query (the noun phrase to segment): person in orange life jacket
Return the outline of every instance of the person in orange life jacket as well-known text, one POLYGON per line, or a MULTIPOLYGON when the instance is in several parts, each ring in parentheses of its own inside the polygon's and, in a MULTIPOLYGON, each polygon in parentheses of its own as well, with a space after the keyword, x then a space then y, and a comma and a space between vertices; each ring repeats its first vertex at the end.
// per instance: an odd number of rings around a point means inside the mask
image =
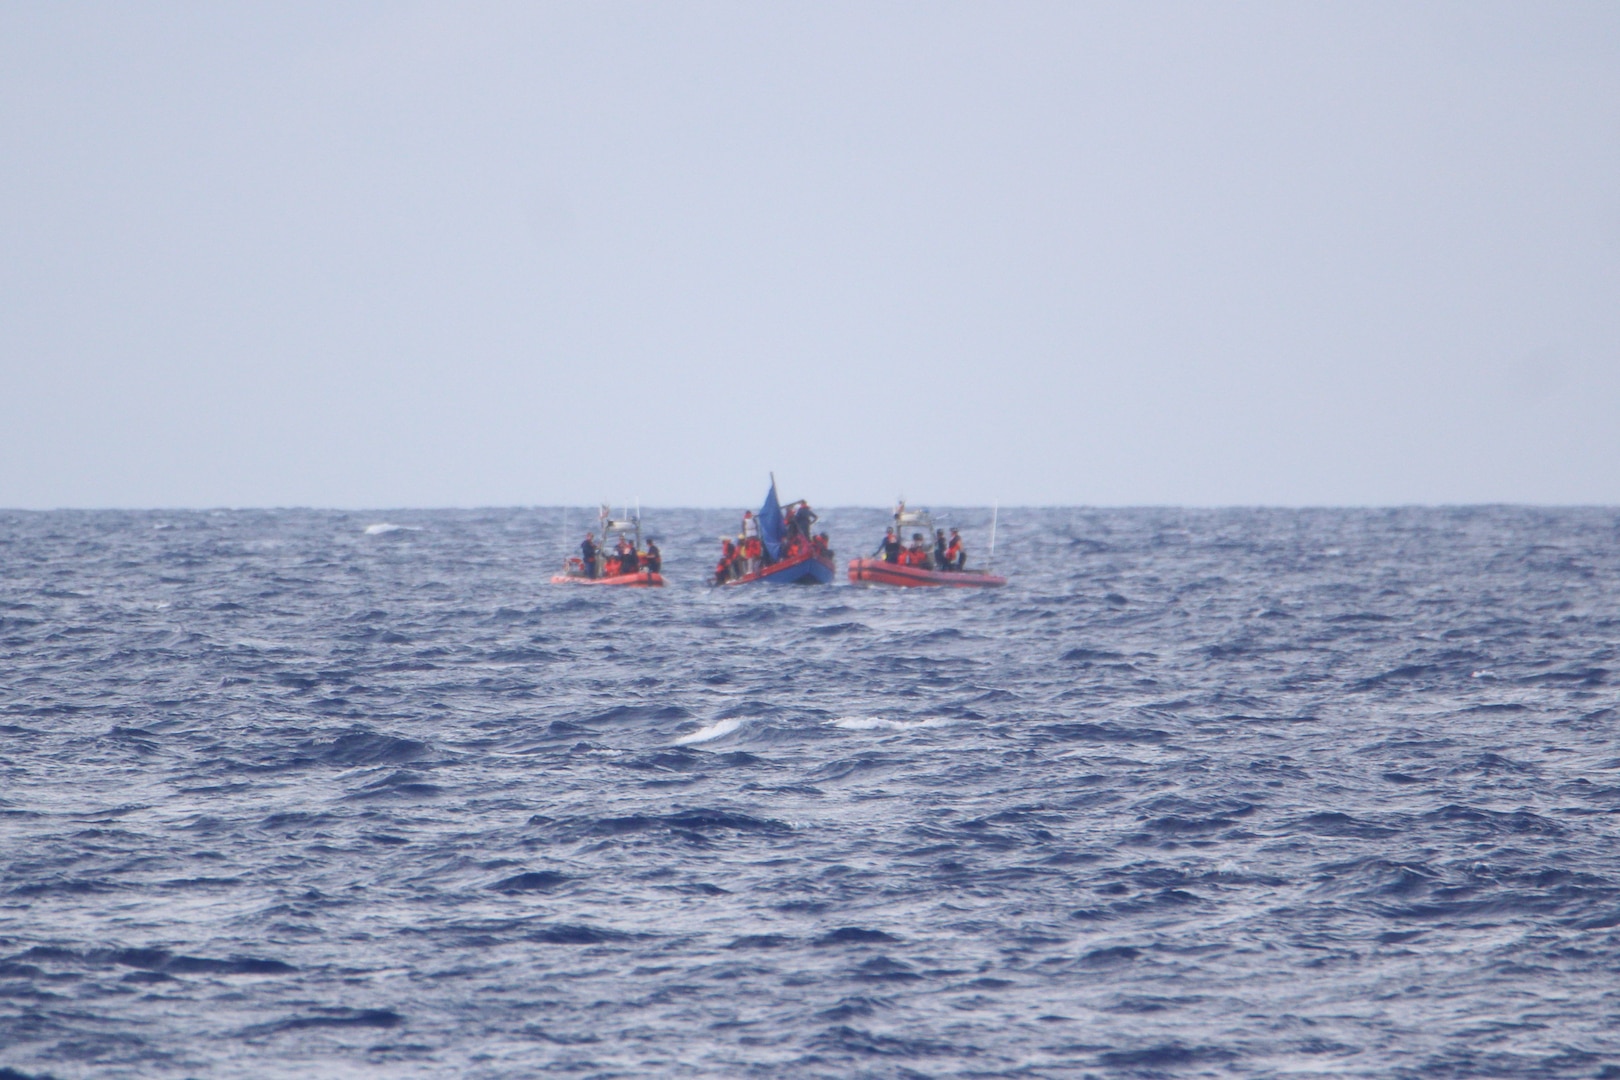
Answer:
POLYGON ((747 537, 744 542, 744 552, 747 562, 747 573, 757 572, 761 567, 764 554, 763 544, 756 531, 755 535, 747 537))
POLYGON ((932 569, 939 570, 950 570, 946 557, 947 545, 944 529, 936 529, 932 557, 932 569))
POLYGON ((903 545, 896 535, 894 529, 891 527, 886 530, 886 534, 878 550, 885 562, 892 563, 899 563, 903 545))
POLYGON ((594 533, 588 533, 580 547, 584 571, 587 579, 595 579, 597 575, 597 562, 598 548, 594 540, 594 533))
POLYGON ((733 572, 733 563, 737 554, 735 544, 728 538, 722 538, 722 555, 715 569, 715 577, 714 584, 718 585, 729 579, 733 572))
POLYGON ((634 546, 630 543, 625 535, 621 533, 617 549, 619 560, 619 574, 632 574, 638 572, 639 568, 638 554, 634 546))
POLYGON ((907 564, 919 568, 927 568, 928 554, 923 536, 920 532, 914 534, 913 542, 907 553, 907 564))
POLYGON ((655 540, 649 538, 643 562, 644 568, 651 573, 661 573, 661 551, 658 547, 655 540))
POLYGON ((965 568, 965 550, 957 529, 953 528, 950 531, 950 541, 946 550, 945 565, 948 570, 960 571, 965 568))

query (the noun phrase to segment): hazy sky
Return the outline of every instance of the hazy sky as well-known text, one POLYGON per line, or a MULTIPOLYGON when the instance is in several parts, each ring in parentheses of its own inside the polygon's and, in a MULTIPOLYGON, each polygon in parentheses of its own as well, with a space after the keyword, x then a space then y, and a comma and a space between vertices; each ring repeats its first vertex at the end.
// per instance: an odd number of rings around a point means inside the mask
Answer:
POLYGON ((1620 502, 1620 3, 693 3, 88 4, 9 1, 0 6, 0 506, 437 505, 561 504, 753 505, 774 468, 785 498, 880 505, 899 493, 929 504, 1372 504, 1422 502, 1620 502))

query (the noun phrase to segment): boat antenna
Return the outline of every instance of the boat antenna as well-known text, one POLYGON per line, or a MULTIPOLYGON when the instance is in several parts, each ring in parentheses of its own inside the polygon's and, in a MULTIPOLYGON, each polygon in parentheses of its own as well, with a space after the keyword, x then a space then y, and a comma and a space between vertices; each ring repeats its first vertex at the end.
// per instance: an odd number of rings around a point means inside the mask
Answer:
POLYGON ((999 508, 998 502, 993 505, 992 527, 991 530, 987 567, 993 566, 997 523, 999 508))

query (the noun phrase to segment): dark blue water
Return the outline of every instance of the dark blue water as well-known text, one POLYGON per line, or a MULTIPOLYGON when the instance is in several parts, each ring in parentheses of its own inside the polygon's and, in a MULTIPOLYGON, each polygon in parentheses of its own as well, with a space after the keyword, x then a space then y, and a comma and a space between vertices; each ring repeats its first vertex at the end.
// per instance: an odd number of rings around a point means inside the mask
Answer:
MULTIPOLYGON (((711 591, 699 585, 729 514, 649 511, 672 585, 661 593, 548 586, 563 549, 560 511, 0 514, 0 1075, 75 1077, 449 1076, 1072 1077, 1090 1076, 1620 1076, 1620 644, 1620 512, 1505 510, 1002 512, 998 554, 1009 588, 960 594, 831 588, 711 591)), ((826 516, 841 562, 881 536, 880 511, 835 511, 826 516)), ((956 512, 981 563, 988 514, 956 512)))

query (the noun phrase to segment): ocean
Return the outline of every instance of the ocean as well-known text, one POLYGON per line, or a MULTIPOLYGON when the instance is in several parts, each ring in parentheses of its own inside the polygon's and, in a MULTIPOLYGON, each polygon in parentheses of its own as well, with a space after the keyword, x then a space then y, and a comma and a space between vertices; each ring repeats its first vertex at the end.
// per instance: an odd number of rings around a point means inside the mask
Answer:
MULTIPOLYGON (((593 520, 584 510, 0 512, 0 1077, 1133 1077, 1620 1077, 1620 587, 1620 510, 1491 508, 1366 510, 1001 509, 995 559, 1005 590, 704 587, 732 512, 647 509, 644 520, 665 551, 665 590, 554 588, 547 580, 593 520)), ((882 510, 824 512, 840 564, 877 546, 882 510)), ((990 511, 942 511, 984 566, 990 511)))

